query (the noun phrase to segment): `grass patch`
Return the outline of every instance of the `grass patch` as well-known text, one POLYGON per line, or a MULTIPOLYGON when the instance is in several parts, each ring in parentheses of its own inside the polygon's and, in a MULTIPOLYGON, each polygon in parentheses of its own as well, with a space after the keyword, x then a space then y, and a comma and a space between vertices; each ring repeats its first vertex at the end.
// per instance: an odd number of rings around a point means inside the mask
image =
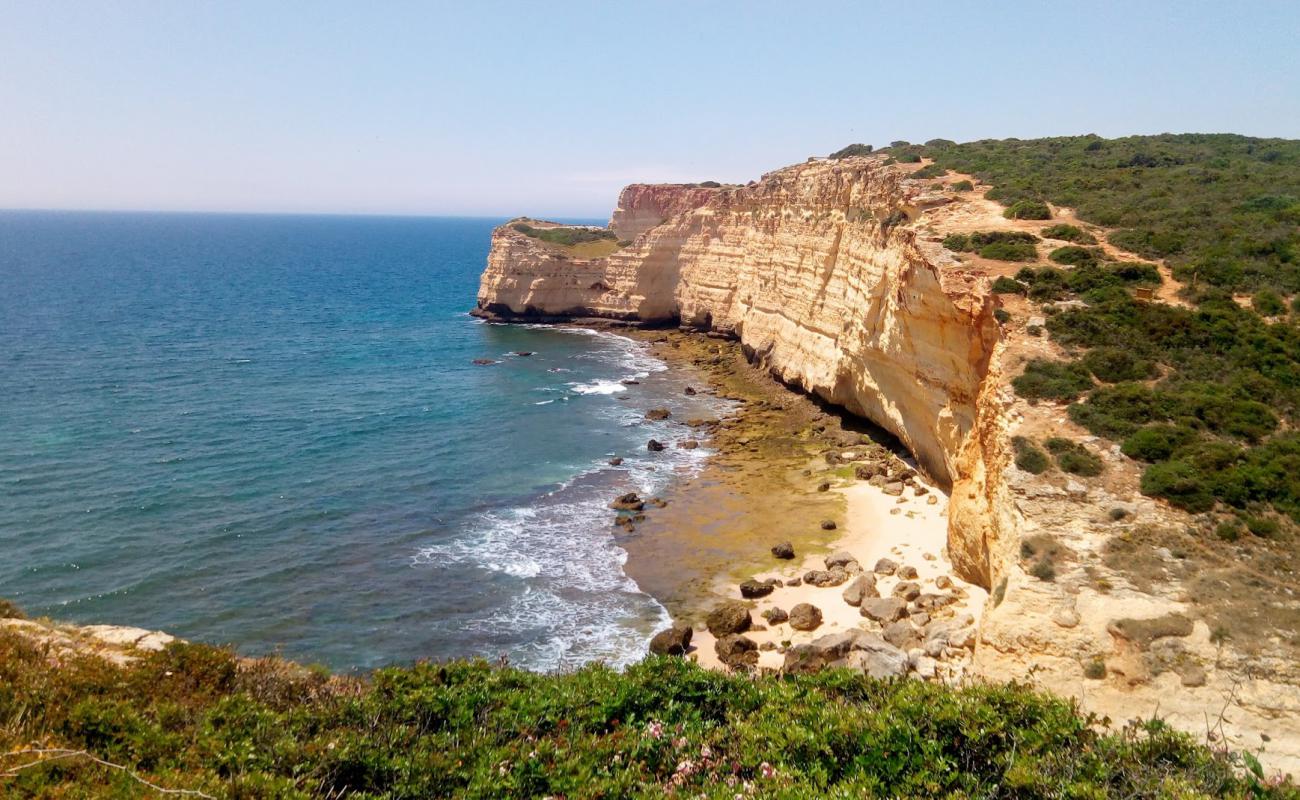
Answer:
POLYGON ((1043 201, 1024 199, 1012 203, 1004 212, 1004 216, 1010 219, 1031 220, 1047 220, 1053 218, 1050 209, 1043 201))
POLYGON ((536 228, 525 223, 515 223, 511 228, 525 235, 549 243, 569 247, 582 244, 607 241, 617 245, 617 235, 611 230, 579 227, 536 228))
POLYGON ((1076 226, 1067 224, 1058 224, 1043 229, 1042 236, 1046 238, 1067 241, 1080 245, 1092 245, 1097 243, 1096 237, 1084 230, 1076 226))

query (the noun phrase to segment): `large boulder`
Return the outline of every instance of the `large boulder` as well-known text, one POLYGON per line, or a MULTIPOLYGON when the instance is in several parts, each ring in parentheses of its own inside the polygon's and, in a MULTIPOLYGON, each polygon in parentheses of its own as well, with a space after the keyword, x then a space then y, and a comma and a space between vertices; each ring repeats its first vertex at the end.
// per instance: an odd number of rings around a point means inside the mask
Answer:
POLYGON ((727 601, 714 608, 706 617, 706 626, 710 633, 719 638, 732 634, 736 634, 748 630, 752 623, 749 607, 738 601, 727 601))
POLYGON ((920 641, 918 633, 912 624, 906 620, 900 620, 884 626, 881 634, 883 639, 890 644, 905 651, 916 645, 920 641))
POLYGON ((873 569, 876 574, 885 575, 893 575, 896 571, 899 565, 894 561, 887 558, 882 558, 878 560, 873 569))
POLYGON ((785 541, 777 544, 771 547, 771 552, 774 557, 785 560, 792 559, 796 556, 791 542, 785 541))
POLYGON ((715 651, 720 661, 725 665, 733 669, 746 669, 751 668, 757 664, 758 657, 757 644, 752 640, 740 635, 733 634, 719 638, 715 644, 715 651))
POLYGON ((861 646, 851 651, 845 658, 838 662, 833 662, 831 666, 857 669, 874 678, 881 679, 900 677, 906 674, 909 664, 906 653, 873 636, 863 638, 860 642, 861 646))
POLYGON ((821 668, 832 662, 844 658, 850 651, 859 637, 865 635, 862 631, 852 630, 822 636, 810 643, 796 645, 787 650, 782 670, 789 672, 810 672, 821 668))
POLYGON ((803 581, 811 585, 824 588, 825 587, 837 586, 847 581, 849 577, 848 573, 840 567, 829 570, 814 570, 810 571, 803 576, 803 581))
POLYGON ((905 601, 896 597, 886 598, 868 598, 863 600, 860 606, 860 614, 864 617, 885 624, 892 623, 906 616, 908 612, 905 601))
POLYGON ((837 567, 843 568, 850 564, 857 564, 856 558, 846 551, 841 550, 832 553, 824 558, 824 562, 827 569, 833 569, 837 567))
POLYGON ((775 588, 772 582, 761 581, 752 578, 742 582, 739 586, 739 590, 743 598, 752 599, 760 598, 771 594, 775 588))
POLYGON ((647 450, 654 452, 664 451, 664 445, 655 439, 650 439, 647 443, 647 450))
POLYGON ((790 609, 788 621, 791 627, 797 630, 810 631, 815 629, 822 624, 822 613, 818 607, 808 603, 799 603, 790 609))
POLYGON ((693 629, 689 626, 676 624, 669 628, 658 633, 650 640, 649 649, 652 654, 661 655, 684 655, 688 650, 693 634, 693 629))
POLYGON ((915 567, 908 565, 903 565, 898 568, 896 572, 897 577, 904 580, 914 580, 918 578, 918 573, 915 567))
POLYGON ((911 601, 917 599, 921 593, 920 585, 915 582, 905 581, 896 584, 892 591, 893 595, 901 598, 907 601, 911 601))
POLYGON ((610 508, 622 511, 639 511, 643 509, 645 504, 643 500, 634 492, 629 492, 617 498, 610 503, 610 508))
POLYGON ((879 597, 874 574, 863 574, 854 579, 843 592, 842 596, 846 603, 855 607, 860 606, 863 600, 869 598, 879 597))
POLYGON ((666 408, 655 408, 647 411, 645 415, 645 419, 655 421, 668 419, 671 414, 670 410, 666 408))
POLYGON ((780 624, 786 622, 789 618, 788 614, 784 609, 774 606, 763 611, 761 615, 771 625, 780 624))

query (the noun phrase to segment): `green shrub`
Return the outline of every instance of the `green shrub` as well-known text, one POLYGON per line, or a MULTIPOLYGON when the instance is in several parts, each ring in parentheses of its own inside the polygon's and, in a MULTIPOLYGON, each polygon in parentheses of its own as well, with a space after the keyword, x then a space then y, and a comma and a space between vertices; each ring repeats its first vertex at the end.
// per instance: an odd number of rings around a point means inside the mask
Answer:
POLYGON ((1010 219, 1031 220, 1046 220, 1052 217, 1050 209, 1046 204, 1040 201, 1026 199, 1015 202, 1004 211, 1004 216, 1010 219))
POLYGON ((1011 278, 1004 276, 1000 276, 992 283, 991 288, 994 293, 1007 294, 1025 294, 1028 287, 1021 283, 1011 278))
POLYGON ((1094 680, 1100 680, 1106 678, 1107 670, 1104 661, 1099 658, 1095 658, 1088 661, 1084 666, 1084 676, 1089 679, 1094 680))
POLYGON ((963 192, 968 192, 974 189, 973 183, 969 180, 960 180, 952 184, 951 187, 954 191, 963 192))
POLYGON ((1034 445, 1032 441, 1024 437, 1017 436, 1012 439, 1016 467, 1035 475, 1044 473, 1050 466, 1050 461, 1047 454, 1034 445))
POLYGON ((1142 427, 1124 439, 1121 445, 1121 452, 1128 457, 1149 462, 1156 462, 1169 459, 1177 449, 1187 444, 1196 438, 1196 432, 1185 426, 1156 423, 1142 427))
POLYGON ((1047 258, 1056 263, 1076 266, 1095 264, 1098 260, 1096 251, 1092 249, 1073 245, 1069 245, 1053 250, 1047 258))
POLYGON ((1013 386, 1019 395, 1028 399, 1040 399, 1073 400, 1080 394, 1093 386, 1089 373, 1082 365, 1075 363, 1052 361, 1041 359, 1033 359, 1027 364, 1023 373, 1012 381, 1013 386))
POLYGON ((849 145, 830 154, 828 158, 836 160, 856 156, 870 155, 873 150, 873 145, 857 143, 849 145))
POLYGON ((1164 498, 1172 505, 1193 513, 1199 513, 1211 510, 1215 503, 1214 496, 1196 469, 1184 461, 1174 460, 1153 464, 1144 471, 1139 486, 1143 494, 1164 498))
POLYGON ((919 154, 908 152, 900 155, 896 157, 898 162, 903 163, 918 163, 923 159, 919 154))
POLYGON ((1273 290, 1266 287, 1256 292, 1252 297, 1252 305, 1255 311, 1265 316, 1276 316, 1284 313, 1286 309, 1283 299, 1273 290))
POLYGON ((915 179, 929 179, 941 177, 947 175, 947 170, 935 164, 930 164, 913 173, 911 177, 915 179))
POLYGON ((1058 467, 1065 472, 1082 476, 1089 477, 1100 475, 1103 470, 1104 465, 1100 457, 1090 451, 1083 445, 1061 437, 1053 437, 1044 442, 1045 446, 1055 457, 1058 467))
POLYGON ((1057 224, 1044 229, 1041 233, 1044 238, 1054 239, 1072 242, 1081 245, 1091 245, 1097 243, 1097 239, 1091 234, 1076 226, 1067 224, 1057 224))
POLYGON ((1013 262, 1034 261, 1037 257, 1037 251, 1035 245, 1024 243, 999 242, 983 246, 976 252, 985 259, 1013 262))
POLYGON ((1236 542, 1240 537, 1240 524, 1235 520, 1228 520, 1219 523, 1215 529, 1215 535, 1217 539, 1227 542, 1236 542))
POLYGON ((1280 523, 1275 519, 1270 517, 1251 515, 1248 514, 1241 517, 1248 531, 1253 535, 1263 538, 1273 538, 1280 531, 1280 523))
MULTIPOLYGON (((1155 722, 1116 733, 1100 728, 1068 702, 1015 683, 953 687, 921 681, 879 681, 844 669, 807 675, 729 675, 711 672, 680 658, 650 658, 621 672, 599 665, 546 675, 464 660, 386 668, 364 677, 320 676, 278 661, 242 671, 225 687, 188 693, 185 687, 205 685, 206 665, 229 657, 196 655, 181 663, 163 653, 120 668, 90 656, 70 657, 51 671, 40 648, 6 632, 0 635, 1 745, 4 753, 32 745, 90 751, 159 786, 227 798, 342 798, 687 797, 730 798, 739 792, 757 797, 960 797, 989 795, 990 786, 1009 796, 1046 797, 1068 793, 1078 797, 1153 797, 1170 788, 1187 797, 1293 796, 1290 786, 1258 786, 1234 768, 1237 762, 1155 722)), ((61 758, 5 778, 4 793, 16 797, 138 797, 147 789, 121 772, 81 758, 61 758)), ((993 594, 996 603, 1007 591, 1000 581, 993 594)))
POLYGON ((994 309, 993 314, 996 321, 1000 324, 1006 324, 1011 318, 1011 314, 1001 307, 994 309))
POLYGON ((1130 350, 1113 347, 1098 347, 1086 352, 1081 361, 1082 365, 1101 381, 1108 383, 1143 380, 1152 377, 1156 372, 1153 364, 1133 354, 1130 350))

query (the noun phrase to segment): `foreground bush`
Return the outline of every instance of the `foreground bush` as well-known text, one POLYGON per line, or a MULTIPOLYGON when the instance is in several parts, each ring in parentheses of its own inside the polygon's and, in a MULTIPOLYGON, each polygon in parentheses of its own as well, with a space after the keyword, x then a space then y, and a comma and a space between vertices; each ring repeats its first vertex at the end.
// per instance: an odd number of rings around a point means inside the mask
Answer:
MULTIPOLYGON (((694 798, 929 797, 1295 797, 1292 787, 1275 787, 1157 722, 1103 734, 1068 703, 1014 684, 953 689, 916 681, 882 682, 840 670, 799 677, 738 677, 709 672, 677 659, 650 659, 621 673, 597 665, 564 675, 541 675, 472 661, 382 669, 366 680, 335 678, 272 661, 240 666, 225 650, 179 643, 126 670, 78 659, 52 671, 38 648, 0 633, 0 747, 84 750, 166 788, 196 790, 218 798, 656 798, 671 794, 694 798)), ((0 779, 0 793, 7 797, 141 797, 149 794, 132 776, 79 757, 46 761, 0 779)), ((33 760, 32 754, 4 756, 6 769, 33 760)))

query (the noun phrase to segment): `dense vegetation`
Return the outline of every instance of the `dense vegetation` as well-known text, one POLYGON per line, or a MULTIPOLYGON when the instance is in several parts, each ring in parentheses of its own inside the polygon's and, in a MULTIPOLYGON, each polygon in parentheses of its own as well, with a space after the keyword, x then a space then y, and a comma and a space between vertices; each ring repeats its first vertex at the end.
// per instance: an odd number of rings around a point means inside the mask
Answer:
POLYGON ((132 798, 152 795, 140 781, 212 798, 605 798, 682 796, 715 798, 902 797, 1279 797, 1297 797, 1294 786, 1269 784, 1253 757, 1219 755, 1155 721, 1104 734, 1066 702, 1013 684, 952 689, 920 681, 883 682, 838 669, 807 676, 754 678, 709 672, 679 659, 650 659, 621 672, 594 665, 570 674, 544 675, 474 661, 382 669, 365 679, 336 677, 272 660, 240 663, 225 650, 178 643, 125 669, 89 657, 73 658, 51 670, 46 652, 13 634, 0 635, 0 789, 4 797, 132 798))
POLYGON ((579 227, 538 228, 522 223, 517 223, 512 226, 514 230, 533 238, 550 243, 565 246, 571 246, 584 243, 616 239, 616 233, 603 229, 579 227))
MULTIPOLYGON (((1169 263, 1192 308, 1138 300, 1133 289, 1160 285, 1160 274, 1152 263, 1108 261, 1090 233, 1075 226, 1053 224, 1041 232, 1044 237, 1072 243, 1049 252, 1053 266, 1028 266, 993 283, 995 292, 1022 294, 1043 305, 1049 334, 1073 356, 1068 362, 1033 360, 1013 383, 1022 396, 1070 403, 1069 416, 1092 433, 1120 442, 1123 453, 1147 463, 1141 490, 1193 512, 1230 511, 1264 536, 1278 532, 1273 510, 1300 521, 1300 330, 1288 315, 1300 305, 1300 141, 1191 134, 1103 139, 1093 136, 955 143, 938 140, 889 148, 889 155, 920 154, 946 170, 973 174, 993 187, 986 195, 1014 209, 1043 201, 1075 208, 1081 220, 1115 229, 1106 237, 1115 246, 1169 263), (1230 293, 1251 293, 1249 308, 1235 301, 1230 293), (1082 300, 1063 308, 1052 304, 1064 300, 1082 300)), ((979 250, 964 242, 944 242, 954 250, 979 250)))
POLYGON ((1048 202, 1074 208, 1082 220, 1116 230, 1107 238, 1119 247, 1149 258, 1166 258, 1178 279, 1246 293, 1267 285, 1287 296, 1300 291, 1300 141, 1256 138, 1224 134, 1184 134, 1103 139, 1092 135, 1029 140, 988 140, 959 144, 937 141, 891 151, 896 157, 904 151, 930 157, 943 169, 972 174, 994 186, 988 196, 1013 208, 1021 201, 1048 202))

